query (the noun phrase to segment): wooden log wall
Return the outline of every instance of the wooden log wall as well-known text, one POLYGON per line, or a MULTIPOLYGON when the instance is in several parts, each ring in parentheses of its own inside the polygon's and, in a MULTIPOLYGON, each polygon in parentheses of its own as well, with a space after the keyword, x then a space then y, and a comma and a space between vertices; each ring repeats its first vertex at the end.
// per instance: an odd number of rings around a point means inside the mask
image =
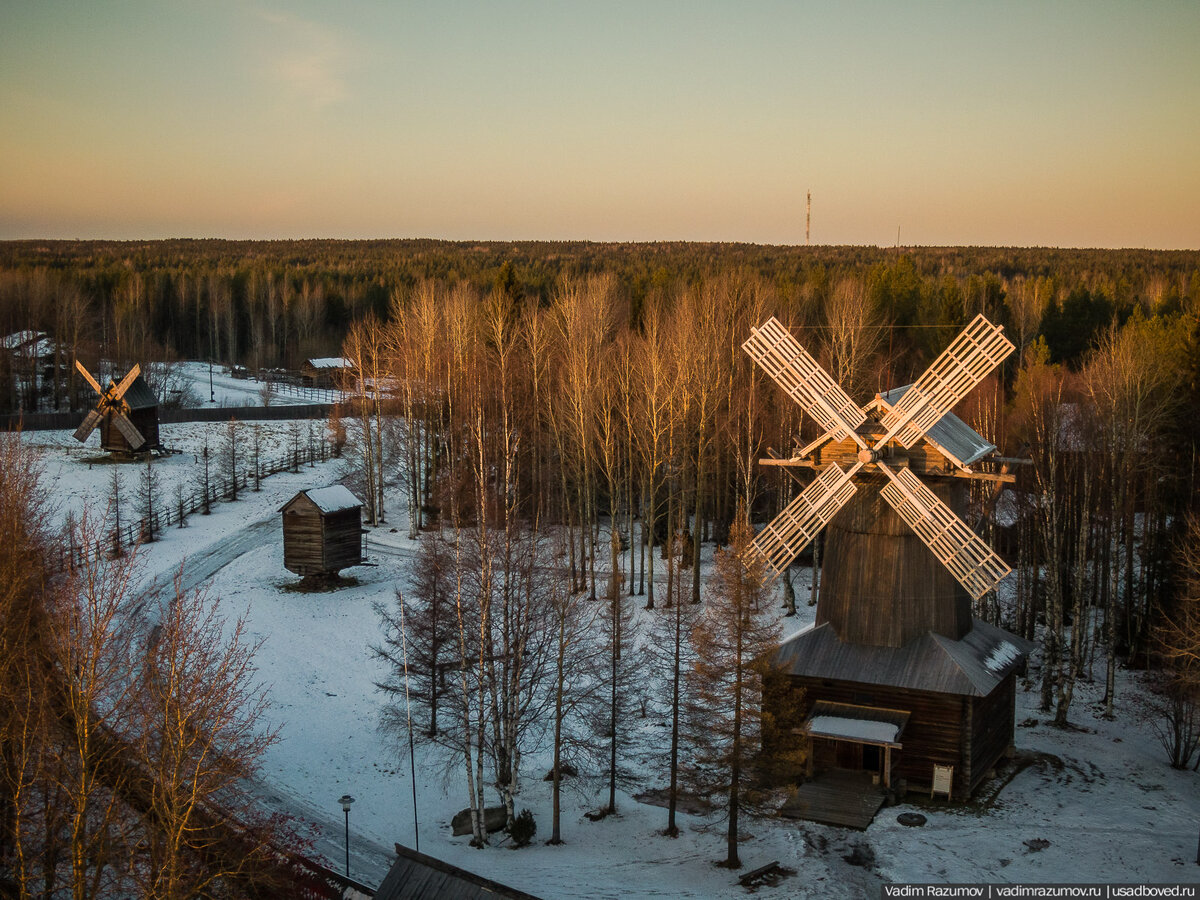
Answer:
POLYGON ((362 560, 361 553, 362 540, 361 535, 361 508, 327 514, 323 518, 323 564, 326 572, 336 572, 343 568, 360 564, 362 560))
POLYGON ((284 565, 288 570, 300 575, 312 575, 324 573, 323 530, 319 511, 299 503, 283 514, 284 550, 284 565))
POLYGON ((893 751, 893 779, 905 778, 909 786, 928 789, 932 779, 933 764, 955 766, 954 796, 961 799, 966 797, 971 786, 963 776, 970 763, 963 753, 967 743, 963 730, 968 717, 971 698, 948 694, 914 691, 905 689, 810 678, 796 677, 794 682, 805 690, 804 697, 806 716, 818 700, 849 704, 873 706, 909 712, 911 717, 900 739, 903 748, 893 751))
POLYGON ((965 755, 969 762, 970 789, 972 793, 1004 755, 1013 741, 1015 713, 1015 672, 1011 672, 991 694, 983 698, 971 698, 971 727, 967 734, 968 743, 965 755))

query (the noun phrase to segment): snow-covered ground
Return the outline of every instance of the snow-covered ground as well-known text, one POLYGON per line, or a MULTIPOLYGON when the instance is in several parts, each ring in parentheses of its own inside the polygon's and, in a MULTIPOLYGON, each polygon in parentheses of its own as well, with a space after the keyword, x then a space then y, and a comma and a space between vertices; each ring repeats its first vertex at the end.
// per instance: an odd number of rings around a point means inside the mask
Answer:
POLYGON ((306 388, 280 383, 271 384, 268 392, 266 383, 253 378, 234 378, 224 366, 211 366, 205 361, 184 361, 172 365, 167 388, 185 390, 192 404, 202 406, 213 404, 220 406, 262 406, 268 396, 272 405, 296 405, 331 402, 341 396, 332 391, 306 388))
MULTIPOLYGON (((790 897, 878 897, 878 884, 889 881, 1137 882, 1200 881, 1195 859, 1200 810, 1197 774, 1170 770, 1154 735, 1136 720, 1132 707, 1139 689, 1133 677, 1122 672, 1117 720, 1106 722, 1097 713, 1100 685, 1080 684, 1072 711, 1073 731, 1047 726, 1032 686, 1018 692, 1016 744, 1021 768, 994 798, 986 786, 978 803, 953 807, 912 797, 903 806, 884 809, 866 832, 762 818, 743 818, 743 872, 777 860, 798 874, 760 892, 790 897), (928 816, 924 827, 901 827, 896 814, 908 810, 928 816)), ((264 480, 262 491, 215 507, 212 516, 193 515, 186 529, 172 529, 140 553, 147 583, 161 584, 182 564, 187 584, 210 586, 228 616, 245 615, 251 631, 264 639, 257 665, 269 686, 282 737, 264 759, 263 799, 315 823, 318 849, 340 868, 343 836, 342 793, 357 797, 350 816, 352 875, 375 884, 388 869, 392 843, 416 844, 407 756, 376 731, 382 700, 373 683, 384 675, 369 651, 382 635, 371 602, 389 600, 406 582, 415 543, 408 540, 402 498, 389 498, 389 523, 368 535, 372 565, 347 571, 360 583, 331 593, 304 594, 283 590, 296 579, 283 568, 278 509, 296 490, 337 482, 343 462, 334 461, 264 480)), ((543 752, 527 756, 518 806, 532 809, 540 828, 533 845, 516 853, 501 844, 477 851, 450 834, 449 819, 468 802, 461 779, 444 780, 433 753, 417 746, 417 796, 421 851, 542 897, 730 897, 744 894, 735 874, 712 864, 724 854, 722 822, 681 814, 682 834, 674 840, 661 835, 667 812, 619 793, 619 815, 593 824, 583 814, 601 804, 598 792, 564 793, 563 846, 545 846, 550 819, 549 757, 543 752)), ((67 432, 27 434, 25 439, 45 448, 47 485, 73 510, 106 501, 112 466, 86 463, 94 448, 79 453, 67 432)), ((222 425, 164 425, 164 442, 186 452, 156 464, 160 472, 184 483, 194 477, 195 457, 207 428, 211 445, 220 441, 222 425)), ((666 754, 666 730, 652 717, 638 724, 631 759, 666 754)), ((789 633, 812 622, 805 580, 796 583, 801 615, 784 621, 789 633)), ((271 423, 264 431, 283 453, 291 438, 289 423, 271 423)), ((642 788, 663 787, 653 775, 642 788)), ((124 466, 131 480, 139 467, 124 466)))

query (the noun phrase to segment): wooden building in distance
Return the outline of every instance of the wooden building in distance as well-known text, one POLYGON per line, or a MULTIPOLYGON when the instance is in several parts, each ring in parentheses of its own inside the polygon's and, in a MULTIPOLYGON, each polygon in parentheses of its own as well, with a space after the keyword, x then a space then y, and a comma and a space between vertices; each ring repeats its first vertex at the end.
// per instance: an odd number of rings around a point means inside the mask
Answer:
POLYGON ((306 578, 329 578, 336 575, 341 569, 361 564, 363 560, 362 550, 361 501, 343 485, 334 485, 300 492, 280 508, 283 520, 284 564, 288 570, 306 578))
POLYGON ((350 390, 357 375, 357 367, 352 359, 340 357, 328 357, 324 358, 311 358, 306 360, 301 368, 301 377, 305 386, 314 388, 350 390))

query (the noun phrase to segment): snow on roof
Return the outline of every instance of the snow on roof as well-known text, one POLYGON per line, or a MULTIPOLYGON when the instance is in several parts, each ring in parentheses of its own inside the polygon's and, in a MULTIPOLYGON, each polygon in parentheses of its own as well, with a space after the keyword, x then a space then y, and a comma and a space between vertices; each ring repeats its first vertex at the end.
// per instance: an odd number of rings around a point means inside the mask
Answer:
POLYGON ((343 485, 333 485, 327 487, 312 489, 302 492, 319 508, 321 512, 326 514, 361 507, 363 503, 343 485))
POLYGON ((817 715, 810 720, 810 732, 816 734, 883 743, 895 743, 899 727, 893 723, 828 715, 817 715))
POLYGON ((781 644, 773 657, 787 672, 795 676, 837 679, 967 696, 987 696, 1033 648, 1034 644, 974 617, 973 628, 958 641, 933 632, 927 632, 900 648, 880 647, 842 643, 828 622, 799 631, 781 644), (1003 658, 995 651, 1005 641, 1017 651, 1013 659, 1003 658), (986 661, 994 657, 994 668, 989 668, 986 661))
POLYGON ((997 644, 984 662, 985 668, 994 673, 1003 672, 1022 655, 1018 648, 1006 640, 1002 640, 997 644))
POLYGON ((336 357, 328 357, 324 358, 315 358, 307 360, 307 363, 315 369, 339 369, 354 368, 354 363, 350 358, 336 357))

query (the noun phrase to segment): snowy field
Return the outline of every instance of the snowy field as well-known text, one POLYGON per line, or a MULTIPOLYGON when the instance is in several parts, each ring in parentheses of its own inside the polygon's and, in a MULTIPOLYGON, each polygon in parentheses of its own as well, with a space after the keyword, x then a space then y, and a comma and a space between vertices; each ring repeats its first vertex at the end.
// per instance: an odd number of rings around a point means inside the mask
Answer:
POLYGON ((167 388, 185 391, 188 405, 203 406, 213 404, 220 406, 264 406, 264 397, 269 396, 273 405, 297 405, 330 402, 337 399, 333 391, 309 389, 281 383, 272 383, 268 393, 266 384, 253 378, 234 378, 224 366, 211 366, 205 361, 184 361, 172 365, 167 388))
MULTIPOLYGON (((1080 684, 1072 711, 1072 731, 1047 726, 1033 686, 1018 684, 1016 742, 1020 766, 1001 773, 1002 791, 986 784, 977 803, 952 807, 914 797, 900 807, 884 808, 866 833, 782 820, 743 818, 742 872, 777 861, 797 874, 757 893, 785 897, 874 897, 885 881, 1000 882, 1200 881, 1195 859, 1200 818, 1200 775, 1171 770, 1156 739, 1131 711, 1138 687, 1131 674, 1122 673, 1116 722, 1099 717, 1100 685, 1080 684), (895 818, 903 811, 919 811, 929 818, 923 828, 902 827, 895 818)), ((372 565, 346 571, 360 584, 331 593, 299 594, 282 589, 296 579, 283 568, 278 508, 299 489, 335 483, 345 463, 333 461, 266 479, 262 491, 215 507, 212 516, 193 515, 185 529, 171 529, 140 553, 146 585, 162 585, 182 564, 187 585, 208 586, 228 617, 246 615, 251 633, 265 639, 258 660, 261 676, 269 685, 282 738, 266 755, 261 792, 267 802, 314 823, 317 849, 342 867, 343 817, 337 798, 348 792, 358 799, 350 813, 352 876, 378 884, 390 863, 392 843, 415 844, 408 758, 384 741, 376 730, 382 698, 372 685, 385 674, 370 658, 370 646, 382 637, 371 602, 390 601, 397 586, 404 588, 415 543, 407 540, 403 502, 398 492, 389 498, 389 523, 368 535, 372 565)), ((421 851, 545 898, 576 897, 731 897, 744 895, 736 874, 713 865, 724 853, 723 822, 682 814, 679 838, 662 837, 667 811, 618 794, 619 815, 594 824, 583 817, 602 803, 600 785, 564 789, 563 846, 545 846, 550 824, 549 754, 526 756, 518 808, 531 808, 540 829, 533 845, 516 853, 501 843, 478 851, 450 835, 449 818, 468 802, 459 774, 446 782, 431 752, 418 747, 417 788, 421 851)), ((105 504, 113 465, 88 463, 96 447, 80 450, 68 433, 28 433, 24 439, 44 450, 47 485, 72 512, 105 504)), ((154 464, 165 479, 190 484, 207 428, 210 446, 221 442, 223 425, 164 425, 163 442, 185 452, 154 464)), ((640 789, 665 787, 653 760, 666 758, 668 731, 654 718, 640 721, 628 765, 647 780, 640 789)), ((263 423, 264 458, 286 451, 292 435, 290 423, 263 423)), ((812 622, 804 577, 795 584, 801 615, 785 620, 788 633, 812 622)), ((140 469, 135 464, 120 467, 131 485, 140 469)))

